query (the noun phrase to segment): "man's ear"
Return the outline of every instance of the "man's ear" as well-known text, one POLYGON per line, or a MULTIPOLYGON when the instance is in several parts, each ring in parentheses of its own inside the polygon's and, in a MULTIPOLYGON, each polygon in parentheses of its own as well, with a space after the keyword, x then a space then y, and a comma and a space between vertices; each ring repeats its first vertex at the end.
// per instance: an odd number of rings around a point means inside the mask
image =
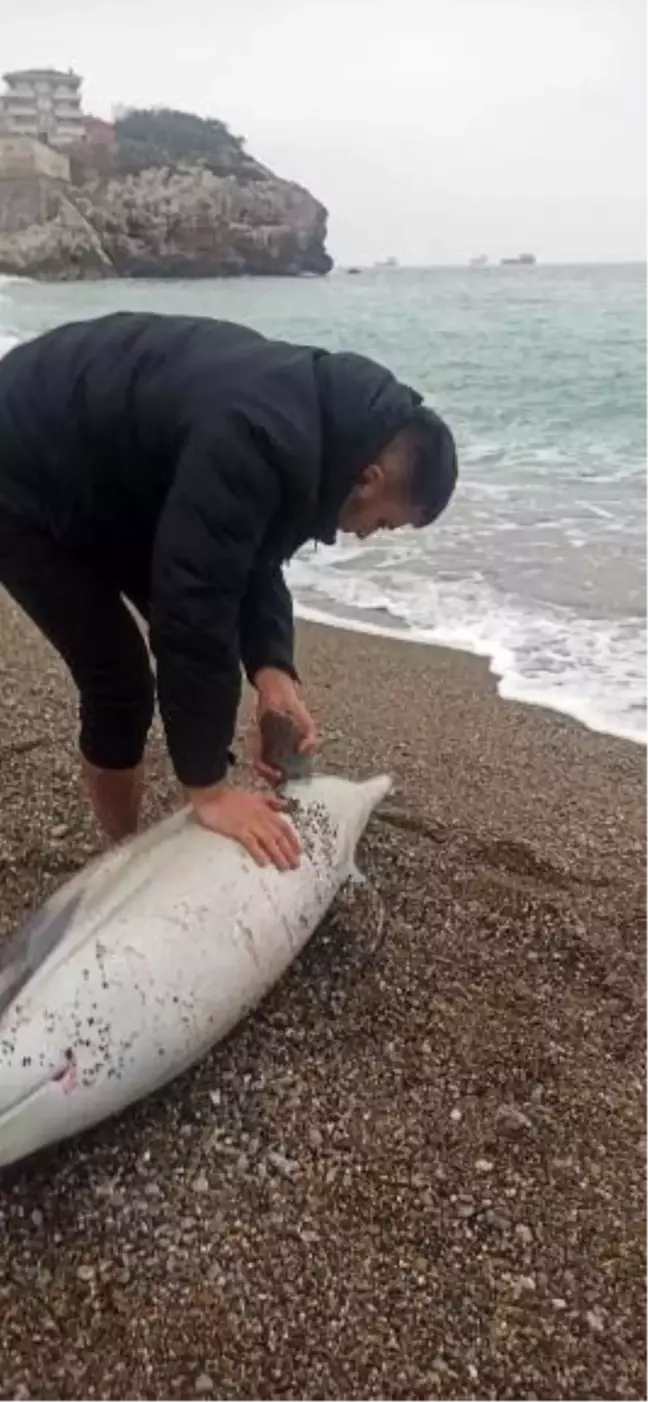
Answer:
POLYGON ((383 465, 378 462, 375 462, 368 465, 362 472, 358 485, 363 488, 371 488, 383 482, 386 474, 383 465))

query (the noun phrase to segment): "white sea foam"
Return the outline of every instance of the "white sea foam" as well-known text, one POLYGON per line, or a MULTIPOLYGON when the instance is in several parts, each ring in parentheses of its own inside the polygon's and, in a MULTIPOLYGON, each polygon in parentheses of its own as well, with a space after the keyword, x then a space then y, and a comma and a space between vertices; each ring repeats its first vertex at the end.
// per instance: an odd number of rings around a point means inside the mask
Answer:
POLYGON ((377 577, 349 569, 339 569, 342 551, 335 562, 320 553, 295 559, 287 572, 300 616, 346 628, 455 648, 488 658, 501 697, 563 712, 594 730, 646 743, 645 700, 646 650, 642 618, 611 620, 585 617, 565 608, 548 607, 536 612, 522 600, 500 598, 479 577, 457 581, 437 581, 410 575, 405 561, 377 577))

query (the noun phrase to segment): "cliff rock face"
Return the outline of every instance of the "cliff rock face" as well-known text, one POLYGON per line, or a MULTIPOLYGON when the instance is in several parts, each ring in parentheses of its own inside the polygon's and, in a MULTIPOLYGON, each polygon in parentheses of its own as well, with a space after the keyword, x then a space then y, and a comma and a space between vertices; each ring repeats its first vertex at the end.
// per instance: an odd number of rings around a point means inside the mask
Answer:
POLYGON ((32 187, 31 204, 37 215, 26 222, 26 181, 0 180, 0 271, 60 280, 116 276, 179 277, 327 274, 332 264, 325 248, 327 214, 323 206, 301 186, 279 179, 245 152, 242 143, 217 122, 205 122, 181 113, 132 113, 119 124, 115 153, 72 152, 72 183, 39 180, 38 200, 32 187))
POLYGON ((115 270, 93 225, 81 214, 67 194, 67 189, 42 178, 12 180, 0 179, 0 272, 49 280, 73 280, 114 276, 115 270))
POLYGON ((327 273, 331 264, 325 252, 326 212, 309 194, 297 186, 271 178, 243 184, 234 176, 217 176, 204 167, 190 166, 174 170, 157 168, 84 186, 75 199, 76 207, 98 234, 103 249, 118 275, 143 276, 208 276, 246 273, 257 274, 327 273))

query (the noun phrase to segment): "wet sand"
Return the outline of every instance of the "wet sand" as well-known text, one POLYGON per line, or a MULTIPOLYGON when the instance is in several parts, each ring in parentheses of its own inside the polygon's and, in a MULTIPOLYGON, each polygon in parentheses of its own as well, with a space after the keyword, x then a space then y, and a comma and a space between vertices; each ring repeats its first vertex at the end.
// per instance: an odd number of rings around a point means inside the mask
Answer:
MULTIPOLYGON (((483 664, 460 654, 304 625, 300 631, 300 666, 325 733, 324 762, 342 773, 394 772, 396 789, 370 827, 360 858, 374 885, 343 896, 297 965, 254 1016, 201 1065, 161 1095, 86 1137, 0 1176, 0 1396, 51 1398, 645 1398, 644 1107, 644 751, 540 711, 499 701, 483 664)), ((0 599, 1 932, 88 858, 100 843, 76 789, 74 694, 54 656, 22 618, 0 599)), ((149 818, 165 812, 174 792, 159 735, 152 740, 149 818)))

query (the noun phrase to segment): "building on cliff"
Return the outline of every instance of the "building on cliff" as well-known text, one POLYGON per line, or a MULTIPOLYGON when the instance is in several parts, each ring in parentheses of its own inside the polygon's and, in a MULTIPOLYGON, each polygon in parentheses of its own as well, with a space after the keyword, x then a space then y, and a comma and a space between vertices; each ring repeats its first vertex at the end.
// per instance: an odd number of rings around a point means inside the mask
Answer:
POLYGON ((81 78, 71 70, 65 72, 52 69, 26 69, 7 73, 3 77, 6 90, 1 100, 0 123, 2 130, 9 135, 30 137, 52 145, 74 144, 85 139, 85 121, 81 106, 81 78))

